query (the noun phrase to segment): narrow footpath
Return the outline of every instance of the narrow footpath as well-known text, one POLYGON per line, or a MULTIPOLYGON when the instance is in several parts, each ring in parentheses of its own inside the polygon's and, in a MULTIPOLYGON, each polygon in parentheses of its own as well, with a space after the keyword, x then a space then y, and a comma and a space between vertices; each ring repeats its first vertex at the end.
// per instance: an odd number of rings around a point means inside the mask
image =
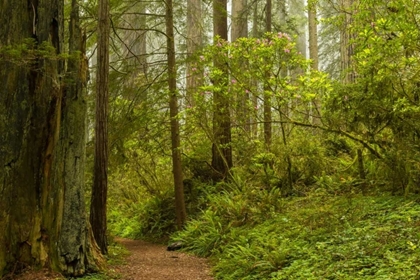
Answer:
MULTIPOLYGON (((112 272, 108 279, 129 280, 215 280, 210 275, 210 268, 206 259, 196 257, 183 253, 175 251, 167 251, 165 245, 159 245, 142 241, 119 238, 115 238, 115 241, 126 247, 130 254, 126 259, 126 263, 122 265, 111 265, 109 268, 112 272)), ((38 271, 29 269, 22 274, 15 276, 12 275, 1 279, 12 280, 63 280, 64 278, 58 274, 47 270, 42 270, 38 271)), ((85 279, 103 279, 104 275, 98 278, 92 276, 85 279)))
POLYGON ((153 244, 142 241, 117 238, 116 241, 126 247, 131 252, 127 259, 127 264, 116 267, 117 272, 121 275, 123 280, 215 280, 210 275, 210 269, 206 259, 199 258, 180 252, 167 251, 165 246, 161 245, 153 244))

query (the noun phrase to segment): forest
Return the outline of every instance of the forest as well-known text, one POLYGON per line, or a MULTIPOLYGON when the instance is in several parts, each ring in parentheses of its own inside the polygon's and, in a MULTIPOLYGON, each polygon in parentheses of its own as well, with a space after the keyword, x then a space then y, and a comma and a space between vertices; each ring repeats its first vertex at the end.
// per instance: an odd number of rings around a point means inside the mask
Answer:
POLYGON ((177 244, 182 251, 208 259, 214 279, 420 279, 420 2, 416 0, 155 0, 5 0, 0 2, 0 174, 0 279, 11 279, 29 267, 55 271, 68 278, 109 279, 108 265, 114 254, 115 236, 163 244, 177 244))

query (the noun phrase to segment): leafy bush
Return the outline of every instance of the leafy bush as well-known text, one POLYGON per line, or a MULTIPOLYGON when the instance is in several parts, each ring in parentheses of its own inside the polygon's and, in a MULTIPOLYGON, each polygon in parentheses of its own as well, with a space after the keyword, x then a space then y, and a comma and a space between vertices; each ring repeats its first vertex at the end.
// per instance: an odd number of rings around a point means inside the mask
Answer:
POLYGON ((166 239, 169 234, 175 231, 175 217, 173 193, 169 192, 159 196, 155 196, 133 205, 130 212, 132 216, 129 217, 119 209, 112 209, 109 216, 110 224, 110 229, 112 233, 118 236, 139 239, 162 240, 166 239))

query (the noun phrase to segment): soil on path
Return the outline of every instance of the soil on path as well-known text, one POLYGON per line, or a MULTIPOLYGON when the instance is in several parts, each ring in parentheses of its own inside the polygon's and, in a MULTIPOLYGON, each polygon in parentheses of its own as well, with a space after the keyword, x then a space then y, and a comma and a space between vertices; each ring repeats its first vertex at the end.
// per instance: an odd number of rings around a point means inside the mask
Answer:
POLYGON ((161 245, 153 244, 142 241, 117 238, 116 241, 126 247, 130 252, 130 256, 128 256, 126 265, 116 267, 116 270, 122 275, 122 279, 127 280, 213 280, 214 278, 210 276, 210 269, 206 259, 199 258, 180 252, 167 251, 165 246, 161 245))

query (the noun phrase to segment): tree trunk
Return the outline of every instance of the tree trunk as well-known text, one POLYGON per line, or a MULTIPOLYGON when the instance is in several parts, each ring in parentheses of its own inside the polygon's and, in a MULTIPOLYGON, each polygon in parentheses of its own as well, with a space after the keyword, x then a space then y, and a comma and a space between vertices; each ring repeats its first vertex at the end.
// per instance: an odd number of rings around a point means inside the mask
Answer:
MULTIPOLYGON (((244 38, 248 36, 248 27, 247 20, 248 22, 247 0, 232 0, 232 29, 231 36, 232 42, 240 38, 244 38)), ((248 103, 250 99, 249 91, 244 92, 240 93, 236 96, 237 100, 236 104, 237 120, 239 125, 243 130, 243 132, 248 134, 251 132, 250 119, 250 109, 248 103)), ((241 67, 245 66, 247 62, 245 58, 241 63, 241 67)), ((238 152, 242 155, 247 156, 240 151, 238 152)))
POLYGON ((248 26, 247 21, 248 17, 247 6, 247 0, 232 0, 232 28, 231 37, 232 41, 234 41, 242 37, 247 37, 248 35, 248 26))
MULTIPOLYGON (((271 101, 271 92, 269 84, 268 86, 269 73, 266 73, 266 78, 267 80, 264 85, 264 106, 263 110, 264 120, 264 142, 267 150, 270 150, 272 139, 272 115, 271 108, 272 110, 271 101)), ((265 19, 266 32, 272 32, 272 4, 271 0, 266 0, 266 10, 265 19)))
MULTIPOLYGON (((251 130, 251 134, 253 138, 258 138, 258 109, 257 111, 258 105, 258 95, 254 92, 251 97, 252 101, 252 106, 254 110, 255 113, 250 115, 250 120, 251 124, 250 128, 251 130)), ((257 38, 260 36, 258 26, 258 13, 259 9, 258 5, 258 1, 254 1, 253 6, 252 28, 251 33, 252 31, 252 37, 257 38)), ((255 79, 253 79, 253 86, 257 87, 258 81, 255 79)))
POLYGON ((259 20, 258 14, 259 10, 258 1, 254 1, 252 5, 253 10, 252 19, 252 27, 251 34, 252 32, 252 37, 257 38, 258 38, 260 34, 259 35, 259 30, 258 26, 259 20))
POLYGON ((108 135, 107 126, 108 104, 108 87, 109 65, 109 0, 100 0, 99 4, 97 56, 96 91, 95 138, 94 180, 92 190, 90 213, 90 221, 95 239, 103 254, 107 254, 107 240, 106 236, 107 230, 107 182, 108 152, 108 135))
MULTIPOLYGON (((203 26, 201 0, 188 0, 187 5, 187 52, 188 58, 191 58, 198 49, 202 46, 203 36, 203 31, 202 24, 203 26)), ((201 84, 199 80, 199 75, 193 71, 194 66, 189 62, 187 62, 186 77, 186 102, 188 106, 195 106, 193 94, 201 84)))
POLYGON ((186 220, 186 211, 184 197, 183 175, 181 162, 180 139, 180 135, 178 117, 178 103, 176 83, 176 71, 175 48, 174 36, 173 17, 173 5, 172 0, 166 0, 166 26, 168 62, 168 83, 170 98, 170 117, 171 129, 172 151, 173 170, 175 193, 175 208, 178 230, 181 230, 186 220))
MULTIPOLYGON (((142 82, 147 83, 148 79, 147 45, 147 27, 146 16, 142 15, 147 13, 147 4, 144 2, 139 2, 138 5, 131 5, 128 9, 127 13, 122 15, 123 19, 122 26, 128 30, 121 30, 121 35, 123 42, 123 50, 122 52, 127 63, 130 67, 128 69, 129 75, 124 81, 124 86, 130 90, 123 90, 131 93, 130 98, 134 99, 138 98, 138 81, 141 76, 142 82)), ((145 97, 141 98, 145 100, 145 97)))
MULTIPOLYGON (((213 93, 213 104, 214 108, 213 117, 213 132, 214 136, 212 148, 212 167, 216 173, 215 180, 227 177, 232 165, 231 131, 229 99, 225 93, 227 81, 227 70, 225 65, 222 65, 215 57, 214 65, 226 73, 222 78, 213 81, 215 88, 218 88, 213 93)), ((214 36, 220 36, 220 38, 226 40, 228 39, 227 25, 227 0, 213 0, 213 18, 214 36)))
MULTIPOLYGON (((319 68, 318 45, 317 19, 317 0, 313 0, 308 2, 308 22, 309 28, 308 26, 309 36, 309 53, 311 61, 311 68, 317 72, 319 68)), ((311 112, 312 124, 317 125, 321 125, 321 102, 320 97, 316 97, 312 104, 311 108, 311 112)))
POLYGON ((314 1, 309 1, 308 6, 308 21, 309 29, 308 27, 309 33, 309 49, 310 59, 312 60, 311 67, 312 69, 317 70, 319 69, 318 46, 318 42, 317 21, 317 15, 316 2, 314 1))
POLYGON ((221 39, 228 40, 227 18, 227 0, 213 0, 213 30, 214 36, 220 36, 221 39))
POLYGON ((29 38, 33 38, 33 45, 28 44, 28 49, 34 50, 36 55, 14 57, 0 56, 0 81, 3 85, 0 90, 0 199, 0 277, 16 272, 27 265, 50 268, 70 276, 79 276, 90 270, 95 270, 100 263, 94 242, 91 237, 84 209, 84 174, 85 116, 86 108, 82 91, 83 85, 77 86, 77 81, 83 81, 82 60, 75 60, 69 68, 75 71, 69 74, 76 79, 74 84, 64 87, 61 80, 64 73, 63 63, 56 56, 61 54, 64 36, 63 1, 32 1, 0 2, 0 49, 5 47, 4 43, 15 47, 29 38), (47 55, 35 51, 47 43, 54 49, 47 55))
POLYGON ((340 42, 341 64, 341 69, 344 80, 343 78, 344 83, 352 83, 355 77, 354 73, 351 68, 351 58, 353 54, 353 46, 350 41, 351 41, 351 37, 350 28, 352 20, 351 8, 353 4, 353 0, 341 0, 342 9, 343 25, 341 26, 340 37, 340 42))

